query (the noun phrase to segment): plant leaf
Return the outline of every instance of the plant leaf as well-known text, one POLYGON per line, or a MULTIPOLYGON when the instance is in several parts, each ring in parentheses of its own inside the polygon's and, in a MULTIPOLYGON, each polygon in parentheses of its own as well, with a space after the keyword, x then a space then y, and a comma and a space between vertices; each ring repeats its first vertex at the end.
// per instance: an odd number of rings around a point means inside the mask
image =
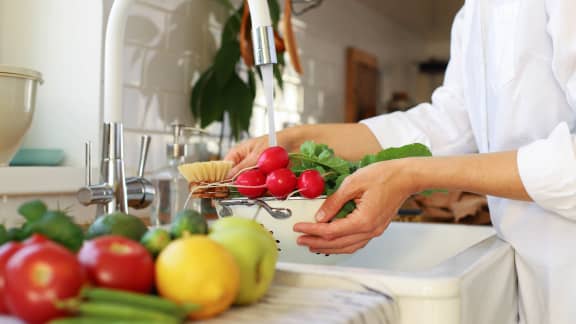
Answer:
POLYGON ((315 152, 316 144, 312 141, 305 141, 300 147, 300 152, 306 156, 310 157, 314 156, 315 152))
POLYGON ((235 73, 236 64, 237 64, 240 58, 240 49, 239 42, 235 40, 223 43, 221 47, 218 51, 215 58, 213 68, 216 79, 218 83, 219 87, 224 88, 227 84, 230 79, 235 73))
POLYGON ((281 13, 280 6, 277 0, 268 0, 269 7, 271 19, 274 27, 276 27, 279 22, 281 13))
POLYGON ((253 102, 256 96, 256 84, 255 75, 254 71, 250 70, 249 72, 248 70, 248 86, 250 90, 251 94, 252 102, 253 102))
POLYGON ((277 52, 277 64, 273 64, 273 69, 274 77, 280 89, 283 89, 284 84, 283 75, 282 71, 283 71, 285 65, 285 61, 284 54, 280 52, 277 52))
POLYGON ((251 90, 247 84, 235 74, 233 74, 226 86, 224 90, 225 95, 224 98, 224 104, 230 116, 232 134, 238 140, 242 131, 248 131, 252 114, 253 99, 251 90))
POLYGON ((192 114, 195 118, 199 120, 201 119, 200 108, 201 100, 204 90, 207 81, 212 73, 212 68, 207 69, 196 82, 193 87, 190 100, 190 106, 192 114))
POLYGON ((243 9, 243 5, 237 10, 235 10, 234 14, 230 16, 226 22, 222 31, 221 40, 221 45, 231 41, 238 41, 238 35, 240 31, 241 23, 241 14, 243 9))
POLYGON ((217 80, 214 73, 211 73, 206 81, 199 104, 199 110, 201 119, 200 122, 201 128, 204 128, 216 121, 223 121, 224 103, 224 98, 227 97, 222 95, 222 91, 218 84, 217 80))

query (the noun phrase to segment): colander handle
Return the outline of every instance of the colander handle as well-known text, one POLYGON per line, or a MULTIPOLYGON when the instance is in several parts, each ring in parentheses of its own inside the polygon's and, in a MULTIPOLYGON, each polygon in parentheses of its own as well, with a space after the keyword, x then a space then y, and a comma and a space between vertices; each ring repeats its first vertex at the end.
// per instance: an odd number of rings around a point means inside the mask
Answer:
POLYGON ((224 214, 228 215, 228 216, 233 214, 229 207, 234 206, 252 206, 256 205, 266 210, 273 218, 278 219, 284 219, 288 218, 292 216, 292 211, 287 208, 276 208, 269 205, 264 201, 257 199, 227 199, 223 200, 219 200, 218 203, 221 207, 224 214))

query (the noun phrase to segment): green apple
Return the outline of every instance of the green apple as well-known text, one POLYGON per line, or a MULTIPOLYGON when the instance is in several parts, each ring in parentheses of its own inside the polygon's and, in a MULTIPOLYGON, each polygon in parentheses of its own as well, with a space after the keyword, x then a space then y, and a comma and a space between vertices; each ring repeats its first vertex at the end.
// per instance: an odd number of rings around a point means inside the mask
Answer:
POLYGON ((210 230, 212 232, 223 231, 221 230, 240 228, 250 228, 262 233, 276 244, 276 240, 273 236, 263 225, 256 221, 251 219, 235 216, 231 216, 225 217, 219 219, 212 224, 210 230))
POLYGON ((240 269, 240 288, 233 304, 240 305, 245 305, 253 303, 259 300, 266 292, 270 286, 274 276, 278 253, 275 242, 266 237, 262 232, 245 226, 246 227, 239 227, 214 230, 209 234, 209 237, 223 246, 233 255, 240 269))

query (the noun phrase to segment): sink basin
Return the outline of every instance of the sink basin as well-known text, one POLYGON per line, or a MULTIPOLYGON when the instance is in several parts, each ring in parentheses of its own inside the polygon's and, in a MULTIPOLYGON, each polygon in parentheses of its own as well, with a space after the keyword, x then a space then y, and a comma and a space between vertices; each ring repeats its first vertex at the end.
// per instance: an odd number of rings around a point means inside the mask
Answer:
MULTIPOLYGON (((296 222, 311 222, 323 199, 308 199, 294 198, 283 200, 264 198, 260 202, 243 199, 236 199, 218 202, 217 209, 221 218, 232 215, 253 219, 259 222, 271 232, 277 240, 279 252, 279 276, 283 276, 286 271, 304 275, 330 275, 348 278, 380 291, 386 291, 393 296, 399 308, 400 324, 451 324, 516 323, 517 307, 516 280, 513 249, 506 243, 498 239, 492 227, 448 224, 392 223, 380 237, 374 239, 363 249, 351 255, 319 255, 310 253, 306 247, 298 246, 295 241, 300 234, 291 231, 296 222), (291 216, 287 218, 271 218, 270 208, 291 210, 291 216)), ((302 276, 302 282, 307 280, 302 276)))
POLYGON ((352 279, 374 289, 387 291, 393 296, 398 306, 401 324, 445 324, 516 323, 517 308, 516 281, 514 266, 514 252, 508 244, 497 238, 492 228, 484 226, 473 226, 445 224, 392 223, 383 235, 373 240, 365 248, 348 258, 337 261, 335 265, 328 265, 293 263, 279 263, 279 273, 288 272, 302 275, 317 274, 330 275, 352 279))

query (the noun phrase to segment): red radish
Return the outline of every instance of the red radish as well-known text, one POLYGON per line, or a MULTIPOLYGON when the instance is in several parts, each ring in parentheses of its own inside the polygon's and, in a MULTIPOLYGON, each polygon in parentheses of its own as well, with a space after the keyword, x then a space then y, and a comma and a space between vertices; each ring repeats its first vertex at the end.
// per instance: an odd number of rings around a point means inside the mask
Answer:
POLYGON ((324 180, 320 173, 316 170, 307 170, 302 173, 298 179, 298 188, 302 196, 310 199, 315 198, 319 196, 324 192, 325 184, 324 180))
POLYGON ((253 169, 244 172, 239 175, 234 182, 235 185, 240 186, 236 188, 241 194, 249 198, 256 198, 262 196, 266 192, 266 188, 264 186, 266 182, 266 177, 264 173, 258 169, 253 169), (255 188, 245 188, 249 186, 250 187, 257 187, 255 188))
POLYGON ((266 184, 270 193, 274 196, 278 198, 284 198, 293 191, 296 187, 297 183, 297 179, 293 172, 289 169, 285 168, 281 168, 273 171, 267 176, 266 180, 266 184))
POLYGON ((260 170, 266 174, 270 174, 274 170, 285 168, 289 165, 289 156, 287 152, 284 148, 278 146, 274 146, 268 148, 262 152, 258 160, 257 165, 260 170))

